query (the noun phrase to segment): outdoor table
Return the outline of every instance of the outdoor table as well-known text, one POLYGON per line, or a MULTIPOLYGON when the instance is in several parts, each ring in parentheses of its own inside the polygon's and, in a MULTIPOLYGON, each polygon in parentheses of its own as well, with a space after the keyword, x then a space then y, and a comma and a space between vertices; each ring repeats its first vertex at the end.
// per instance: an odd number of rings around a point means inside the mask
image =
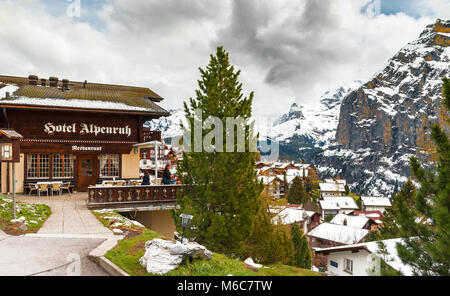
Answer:
MULTIPOLYGON (((50 190, 53 184, 58 184, 62 185, 63 183, 63 181, 39 181, 41 182, 37 182, 35 186, 37 187, 35 188, 39 188, 40 183, 41 184, 48 185, 47 191, 50 190)), ((53 190, 52 192, 52 197, 53 195, 53 190)))

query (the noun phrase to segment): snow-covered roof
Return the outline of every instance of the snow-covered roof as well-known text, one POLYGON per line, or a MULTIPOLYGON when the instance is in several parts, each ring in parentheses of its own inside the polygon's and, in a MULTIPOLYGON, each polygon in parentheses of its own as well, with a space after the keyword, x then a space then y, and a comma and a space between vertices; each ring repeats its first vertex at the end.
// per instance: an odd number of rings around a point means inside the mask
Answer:
POLYGON ((271 220, 273 224, 278 224, 281 222, 282 225, 287 225, 292 224, 298 222, 304 221, 304 215, 309 218, 310 217, 315 213, 311 211, 306 211, 302 209, 294 208, 285 208, 274 217, 271 220))
POLYGON ((324 199, 319 201, 320 205, 321 205, 322 209, 327 210, 351 209, 358 209, 358 207, 356 203, 352 197, 346 196, 325 196, 322 198, 324 199))
POLYGON ((318 226, 308 233, 308 236, 327 240, 341 243, 349 245, 350 244, 354 244, 360 242, 369 232, 368 230, 359 228, 341 225, 328 223, 323 223, 318 226))
POLYGON ((90 109, 113 110, 119 110, 125 112, 146 112, 157 113, 163 115, 170 115, 167 111, 154 103, 163 100, 162 98, 148 88, 128 86, 93 83, 86 83, 71 81, 68 84, 69 89, 63 89, 61 81, 59 81, 58 86, 52 87, 48 85, 29 85, 29 78, 22 77, 0 76, 0 105, 13 105, 56 108, 90 109), (6 100, 6 92, 10 92, 10 98, 6 100))
POLYGON ((371 197, 363 196, 362 195, 361 200, 364 206, 375 206, 390 207, 392 206, 390 201, 389 198, 383 197, 371 197))
POLYGON ((341 214, 337 214, 330 222, 330 223, 335 224, 344 225, 344 220, 346 220, 346 225, 349 226, 358 228, 362 228, 366 225, 369 220, 368 218, 359 216, 353 216, 341 214))
POLYGON ((282 180, 277 177, 273 176, 258 176, 258 181, 263 181, 264 185, 267 185, 271 183, 275 180, 277 179, 281 181, 282 180))
POLYGON ((345 192, 345 185, 336 183, 319 183, 319 187, 320 191, 325 192, 345 192))
POLYGON ((344 246, 335 247, 327 248, 315 248, 315 252, 338 252, 345 251, 349 249, 354 249, 363 248, 370 252, 370 253, 379 255, 389 265, 394 269, 401 272, 405 276, 413 276, 413 270, 411 266, 402 263, 398 255, 396 246, 398 243, 402 243, 403 240, 400 238, 395 239, 391 239, 382 241, 386 247, 387 254, 379 254, 380 250, 377 242, 372 242, 356 244, 344 246))

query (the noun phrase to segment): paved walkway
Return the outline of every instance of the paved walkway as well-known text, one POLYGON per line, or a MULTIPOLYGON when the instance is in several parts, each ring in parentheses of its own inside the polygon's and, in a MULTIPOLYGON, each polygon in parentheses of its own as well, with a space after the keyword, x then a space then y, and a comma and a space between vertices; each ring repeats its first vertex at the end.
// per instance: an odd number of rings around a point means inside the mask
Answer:
POLYGON ((105 271, 87 257, 89 253, 106 239, 95 238, 57 238, 22 236, 5 236, 0 239, 0 276, 28 276, 32 275, 37 276, 41 275, 50 276, 63 276, 67 275, 72 276, 109 276, 105 271))
POLYGON ((20 275, 71 275, 94 276, 108 276, 106 272, 87 257, 95 249, 97 253, 104 252, 111 247, 111 243, 118 239, 110 230, 103 226, 101 222, 86 208, 87 193, 49 197, 39 197, 23 195, 17 195, 19 202, 45 204, 50 205, 52 213, 37 234, 29 234, 21 236, 9 236, 0 230, 0 276, 7 275, 11 276, 20 275))
POLYGON ((48 197, 44 196, 40 197, 24 195, 18 195, 18 200, 27 203, 34 203, 45 204, 50 206, 52 213, 41 229, 39 230, 38 234, 85 234, 112 235, 114 234, 102 224, 91 212, 86 206, 87 198, 87 193, 77 193, 77 194, 48 197))

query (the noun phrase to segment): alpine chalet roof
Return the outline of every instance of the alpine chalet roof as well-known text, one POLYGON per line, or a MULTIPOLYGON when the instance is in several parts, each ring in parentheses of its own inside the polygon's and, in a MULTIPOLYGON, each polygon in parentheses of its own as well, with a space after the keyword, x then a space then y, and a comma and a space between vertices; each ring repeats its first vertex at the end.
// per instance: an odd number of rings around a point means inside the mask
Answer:
POLYGON ((94 109, 113 110, 134 113, 138 112, 143 113, 154 113, 162 115, 169 115, 169 113, 155 103, 164 99, 148 88, 129 86, 94 83, 86 82, 88 83, 69 81, 69 89, 62 89, 63 84, 61 80, 58 81, 58 87, 51 87, 47 78, 46 86, 42 86, 40 80, 36 83, 39 85, 29 85, 29 79, 25 77, 0 76, 0 105, 28 106, 53 108, 88 109, 94 109), (6 92, 10 92, 10 98, 6 99, 6 92))
POLYGON ((389 198, 385 197, 372 197, 362 196, 361 199, 362 203, 366 206, 375 206, 386 207, 390 207, 392 206, 390 201, 389 198))

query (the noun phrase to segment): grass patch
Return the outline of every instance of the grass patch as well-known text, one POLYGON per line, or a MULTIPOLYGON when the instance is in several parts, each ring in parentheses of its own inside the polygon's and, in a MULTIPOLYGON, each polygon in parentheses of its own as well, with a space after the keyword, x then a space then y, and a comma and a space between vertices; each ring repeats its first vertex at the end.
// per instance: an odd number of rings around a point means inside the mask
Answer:
MULTIPOLYGON (((186 262, 176 269, 164 275, 167 276, 226 276, 230 274, 234 276, 316 276, 320 275, 312 271, 279 264, 269 265, 264 268, 257 269, 247 265, 243 262, 229 258, 222 254, 214 253, 212 260, 196 260, 192 262, 186 262)), ((162 236, 150 230, 146 229, 142 234, 132 238, 124 239, 118 243, 116 247, 108 252, 105 257, 114 263, 132 276, 156 276, 153 274, 147 273, 144 267, 139 264, 139 259, 145 254, 145 243, 149 240, 156 238, 162 238, 162 236)))
POLYGON ((23 231, 20 229, 18 224, 11 223, 10 221, 12 218, 12 198, 4 195, 0 195, 0 228, 6 233, 12 235, 21 235, 27 233, 34 233, 38 231, 51 214, 51 211, 49 206, 41 204, 25 204, 17 202, 16 205, 16 214, 17 218, 23 217, 26 219, 25 224, 29 230, 23 231))
POLYGON ((118 242, 118 245, 113 249, 107 252, 105 257, 131 275, 137 276, 138 275, 146 275, 146 270, 139 263, 139 259, 144 255, 145 251, 145 243, 149 240, 156 238, 162 238, 162 236, 148 229, 144 229, 143 233, 131 238, 126 238, 118 242))

